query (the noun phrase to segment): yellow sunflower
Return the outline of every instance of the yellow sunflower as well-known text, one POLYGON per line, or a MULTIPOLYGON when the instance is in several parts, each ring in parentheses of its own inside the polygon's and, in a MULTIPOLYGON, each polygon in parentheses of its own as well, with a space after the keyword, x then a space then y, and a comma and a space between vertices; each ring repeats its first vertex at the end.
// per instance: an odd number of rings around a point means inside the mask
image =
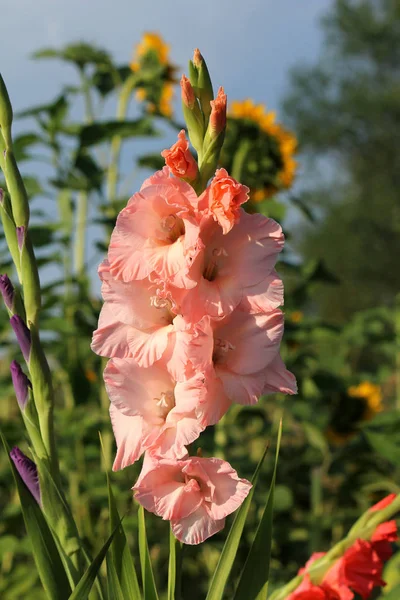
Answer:
POLYGON ((142 39, 138 44, 137 43, 135 56, 130 65, 131 68, 134 72, 140 68, 140 59, 146 56, 149 52, 153 52, 156 56, 160 64, 164 65, 168 64, 170 48, 170 46, 164 42, 163 38, 158 33, 152 32, 144 32, 142 39))
POLYGON ((285 129, 283 126, 276 122, 276 113, 273 111, 267 111, 265 104, 256 104, 249 98, 241 102, 237 101, 232 102, 229 115, 232 119, 241 119, 250 121, 258 125, 261 131, 276 140, 278 146, 282 165, 277 174, 279 185, 270 185, 260 189, 252 190, 252 199, 257 202, 273 195, 278 191, 279 187, 286 188, 290 188, 293 183, 297 167, 297 163, 294 158, 297 148, 297 140, 294 134, 285 129))

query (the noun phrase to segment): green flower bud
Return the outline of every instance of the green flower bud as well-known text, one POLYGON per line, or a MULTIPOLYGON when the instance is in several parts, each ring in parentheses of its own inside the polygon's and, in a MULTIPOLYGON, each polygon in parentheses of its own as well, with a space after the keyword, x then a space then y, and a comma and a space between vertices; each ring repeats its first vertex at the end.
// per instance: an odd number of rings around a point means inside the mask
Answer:
POLYGON ((13 113, 11 103, 9 97, 8 92, 1 74, 0 75, 0 126, 1 130, 6 146, 8 146, 11 141, 11 126, 13 118, 13 113))
POLYGON ((208 69, 205 61, 199 50, 200 49, 195 49, 193 59, 191 62, 198 75, 195 87, 197 95, 199 99, 204 118, 205 125, 206 127, 211 113, 211 107, 210 102, 213 100, 214 96, 212 84, 208 69))
POLYGON ((183 114, 187 125, 189 137, 192 144, 196 150, 200 159, 203 146, 204 130, 204 122, 201 110, 193 88, 188 78, 183 75, 180 82, 181 88, 183 114))

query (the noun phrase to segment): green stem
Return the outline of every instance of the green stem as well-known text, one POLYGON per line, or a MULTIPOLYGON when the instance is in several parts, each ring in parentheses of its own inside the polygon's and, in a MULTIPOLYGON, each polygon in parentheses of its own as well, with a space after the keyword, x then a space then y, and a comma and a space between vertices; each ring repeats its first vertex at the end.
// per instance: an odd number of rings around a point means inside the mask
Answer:
POLYGON ((251 144, 249 140, 243 140, 240 144, 234 156, 231 173, 231 176, 238 181, 241 181, 243 168, 245 164, 246 159, 251 147, 251 144))
POLYGON ((77 216, 76 227, 75 250, 75 271, 78 278, 82 278, 85 271, 85 253, 86 231, 88 200, 88 196, 87 192, 82 191, 78 193, 77 202, 77 216))
POLYGON ((322 477, 322 467, 314 467, 311 472, 311 501, 312 525, 310 535, 310 554, 314 553, 320 548, 321 534, 321 519, 323 512, 323 500, 322 477))
POLYGON ((395 369, 396 379, 396 408, 400 411, 400 293, 397 293, 395 300, 395 347, 396 365, 395 369))
MULTIPOLYGON (((106 185, 106 192, 110 205, 114 203, 117 197, 117 189, 119 173, 119 165, 122 141, 121 136, 116 135, 111 139, 110 156, 110 162, 108 167, 106 185)), ((123 121, 126 116, 132 92, 135 86, 137 77, 133 74, 128 77, 123 86, 119 95, 116 116, 118 120, 123 121)))
POLYGON ((170 550, 169 557, 168 580, 168 600, 181 600, 181 577, 182 555, 182 545, 175 537, 171 529, 170 532, 170 550))

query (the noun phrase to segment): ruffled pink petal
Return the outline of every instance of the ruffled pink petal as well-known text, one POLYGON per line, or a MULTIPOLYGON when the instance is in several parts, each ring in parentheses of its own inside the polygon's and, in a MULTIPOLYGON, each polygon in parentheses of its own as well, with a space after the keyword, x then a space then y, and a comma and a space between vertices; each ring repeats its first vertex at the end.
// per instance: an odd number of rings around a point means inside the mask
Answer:
MULTIPOLYGON (((97 355, 107 357, 114 357, 125 358, 131 356, 127 338, 128 329, 127 326, 119 322, 115 322, 106 326, 98 328, 93 334, 91 348, 97 355)), ((108 311, 110 307, 105 304, 102 309, 102 312, 108 311)))
POLYGON ((196 288, 189 291, 181 301, 182 312, 193 322, 200 320, 203 316, 208 315, 213 318, 221 318, 231 313, 239 303, 243 294, 242 289, 237 280, 232 277, 219 277, 214 281, 209 281, 202 276, 196 288))
POLYGON ((297 393, 297 385, 295 376, 287 370, 283 361, 279 354, 268 365, 265 370, 265 382, 262 394, 269 394, 279 392, 292 395, 297 393))
POLYGON ((241 287, 253 286, 260 282, 271 272, 275 265, 279 252, 283 249, 284 238, 281 228, 276 222, 259 214, 248 214, 243 209, 239 209, 240 215, 240 222, 226 235, 214 235, 210 241, 210 249, 223 249, 228 259, 223 262, 219 272, 220 276, 233 276, 241 287))
POLYGON ((151 467, 146 466, 146 470, 144 475, 140 477, 133 488, 135 492, 135 497, 140 504, 150 511, 160 516, 165 520, 175 519, 185 517, 196 510, 203 503, 200 487, 196 482, 187 484, 184 480, 181 469, 182 465, 181 461, 175 461, 162 458, 161 460, 153 459, 151 467))
POLYGON ((224 393, 231 403, 236 403, 244 405, 252 405, 257 403, 264 390, 266 377, 265 370, 250 374, 251 375, 240 375, 236 373, 233 373, 221 367, 216 367, 216 375, 219 377, 224 393))
POLYGON ((220 378, 216 376, 214 369, 211 366, 205 376, 205 393, 203 398, 199 403, 195 411, 204 427, 214 425, 220 420, 230 407, 232 403, 230 399, 227 395, 222 382, 220 378))
MULTIPOLYGON (((284 321, 282 312, 278 309, 266 314, 250 314, 237 310, 227 319, 216 324, 214 332, 214 339, 229 343, 229 348, 224 356, 224 352, 219 352, 218 356, 225 368, 233 372, 245 375, 258 372, 267 366, 275 357, 278 352, 283 332, 284 321)), ((217 357, 215 364, 219 364, 217 357)))
MULTIPOLYGON (((226 461, 216 458, 202 459, 200 458, 191 460, 190 474, 196 478, 197 472, 197 465, 201 467, 205 472, 212 483, 212 496, 210 500, 207 504, 207 509, 211 517, 216 520, 222 519, 236 510, 243 502, 253 485, 247 480, 239 478, 236 471, 226 461)), ((198 473, 199 480, 202 473, 198 473)))
POLYGON ((156 365, 146 368, 142 368, 132 359, 112 359, 108 363, 104 373, 104 379, 111 402, 125 415, 141 415, 148 424, 158 425, 164 422, 157 404, 163 393, 173 392, 175 383, 165 369, 156 365))
POLYGON ((118 410, 115 406, 111 404, 110 409, 110 417, 117 445, 117 452, 113 466, 114 471, 122 469, 134 463, 140 457, 144 450, 141 443, 142 437, 142 418, 139 416, 127 416, 118 410))
POLYGON ((152 451, 156 455, 168 458, 174 458, 181 459, 185 457, 187 453, 186 447, 196 440, 204 429, 204 426, 201 424, 194 411, 190 414, 185 414, 175 413, 173 409, 169 414, 159 436, 152 442, 152 451))
POLYGON ((243 296, 239 306, 240 310, 248 311, 255 314, 258 313, 267 313, 277 308, 283 304, 284 297, 283 282, 274 270, 269 275, 255 286, 245 288, 243 292, 243 296))
POLYGON ((129 329, 127 336, 129 347, 132 357, 136 360, 139 366, 144 367, 149 367, 155 362, 161 359, 168 345, 168 337, 173 330, 173 325, 168 325, 168 326, 155 329, 149 332, 142 331, 132 328, 129 329))
POLYGON ((151 209, 151 202, 144 209, 143 205, 147 199, 140 192, 134 195, 127 207, 120 212, 116 225, 111 237, 108 255, 112 277, 127 282, 137 279, 144 279, 150 274, 151 269, 143 257, 143 250, 148 248, 150 239, 155 233, 159 227, 159 215, 151 209))
POLYGON ((187 517, 171 521, 171 528, 176 538, 185 544, 194 545, 201 543, 219 531, 222 530, 225 524, 225 519, 217 520, 212 519, 207 512, 204 506, 200 506, 198 509, 187 517))

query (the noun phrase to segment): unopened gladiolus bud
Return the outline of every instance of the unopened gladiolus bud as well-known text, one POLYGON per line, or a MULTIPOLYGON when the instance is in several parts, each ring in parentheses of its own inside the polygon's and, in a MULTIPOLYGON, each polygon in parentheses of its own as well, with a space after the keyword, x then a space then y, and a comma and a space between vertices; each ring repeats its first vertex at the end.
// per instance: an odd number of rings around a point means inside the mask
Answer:
POLYGON ((197 69, 199 69, 202 63, 203 59, 199 49, 197 47, 194 51, 194 53, 192 61, 194 65, 197 69))
POLYGON ((25 323, 19 315, 13 315, 10 320, 10 322, 15 334, 22 353, 26 361, 29 362, 30 353, 31 347, 31 335, 29 330, 25 323))
POLYGON ((222 146, 224 141, 226 124, 226 107, 227 99, 223 88, 220 87, 216 98, 211 103, 211 113, 203 144, 203 155, 199 161, 200 177, 200 189, 204 189, 208 181, 213 175, 217 167, 222 146))
POLYGON ((196 83, 191 82, 194 85, 196 93, 199 99, 204 118, 205 125, 206 127, 211 111, 210 103, 213 99, 214 95, 210 75, 205 61, 199 50, 200 49, 195 49, 193 59, 191 63, 193 66, 197 74, 196 83))
POLYGON ((29 391, 31 384, 27 376, 24 374, 20 365, 17 361, 13 360, 10 366, 11 375, 14 388, 16 396, 19 406, 22 412, 24 410, 28 399, 29 391))
POLYGON ((225 131, 226 124, 227 97, 222 86, 218 91, 217 97, 211 103, 211 111, 209 127, 210 129, 210 133, 216 136, 225 131))
POLYGON ((181 92, 182 100, 185 106, 191 109, 195 106, 196 99, 193 88, 188 78, 183 74, 180 82, 181 88, 181 92))
POLYGON ((0 124, 1 132, 5 142, 7 146, 11 138, 11 126, 13 117, 13 113, 11 104, 7 90, 3 79, 0 73, 0 124))
POLYGON ((185 131, 182 129, 178 135, 178 141, 168 150, 164 150, 161 154, 165 159, 166 164, 174 175, 192 182, 197 177, 198 169, 197 163, 191 153, 189 147, 189 143, 185 135, 185 131))
POLYGON ((36 464, 23 453, 18 447, 14 447, 10 452, 10 456, 22 480, 33 496, 38 503, 41 504, 41 494, 38 473, 36 464))
POLYGON ((23 226, 19 227, 16 227, 16 229, 18 244, 19 249, 22 250, 25 240, 26 230, 27 229, 23 226))
POLYGON ((190 141, 200 157, 202 152, 204 135, 205 130, 204 125, 204 119, 199 104, 192 86, 188 78, 183 75, 181 79, 182 103, 183 114, 186 122, 190 141))
POLYGON ((4 302, 7 308, 11 311, 13 307, 14 297, 14 288, 8 276, 5 274, 0 276, 0 293, 2 294, 4 302))

